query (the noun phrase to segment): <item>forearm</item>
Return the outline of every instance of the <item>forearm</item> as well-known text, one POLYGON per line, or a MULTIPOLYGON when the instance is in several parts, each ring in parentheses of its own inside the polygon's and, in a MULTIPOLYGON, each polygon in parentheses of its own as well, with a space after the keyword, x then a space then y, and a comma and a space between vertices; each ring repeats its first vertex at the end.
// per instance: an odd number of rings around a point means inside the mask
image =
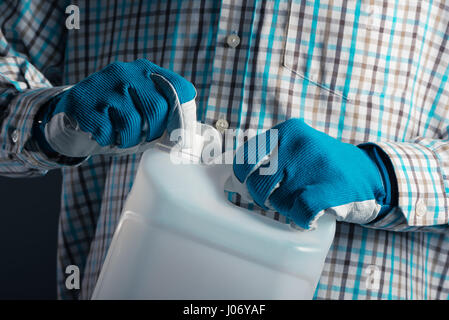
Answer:
POLYGON ((45 174, 49 169, 56 168, 60 166, 40 150, 33 136, 33 129, 37 114, 50 99, 60 93, 66 87, 57 87, 60 83, 62 72, 60 63, 64 58, 65 29, 62 24, 64 17, 64 10, 58 6, 51 8, 41 5, 37 1, 30 5, 26 2, 20 2, 13 6, 7 2, 0 3, 0 20, 2 27, 0 34, 0 174, 8 176, 33 176, 45 174), (50 75, 44 71, 51 70, 50 75))

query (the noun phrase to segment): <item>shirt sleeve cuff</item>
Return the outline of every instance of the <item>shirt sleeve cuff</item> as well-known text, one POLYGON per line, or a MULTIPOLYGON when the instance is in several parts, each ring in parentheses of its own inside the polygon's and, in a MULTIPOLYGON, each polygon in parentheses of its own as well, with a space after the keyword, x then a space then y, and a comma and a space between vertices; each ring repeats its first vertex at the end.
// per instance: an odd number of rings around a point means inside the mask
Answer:
POLYGON ((389 223, 395 225, 394 221, 400 224, 406 223, 408 227, 434 226, 439 225, 447 225, 448 221, 448 211, 447 196, 444 179, 441 169, 442 165, 437 154, 430 148, 421 144, 410 142, 380 142, 372 145, 376 145, 381 152, 388 157, 387 166, 391 166, 390 172, 394 174, 395 179, 389 179, 396 184, 397 192, 397 207, 388 214, 389 218, 380 216, 377 220, 382 219, 389 220, 389 223), (391 216, 393 212, 395 217, 391 216))
POLYGON ((57 95, 70 88, 70 86, 59 86, 61 87, 43 88, 35 89, 22 92, 13 99, 9 105, 8 111, 4 119, 0 134, 0 140, 2 144, 2 149, 11 154, 27 167, 42 171, 46 171, 68 165, 76 165, 81 163, 84 159, 73 159, 71 161, 61 161, 60 157, 51 155, 44 152, 39 146, 33 134, 36 118, 41 108, 57 95))

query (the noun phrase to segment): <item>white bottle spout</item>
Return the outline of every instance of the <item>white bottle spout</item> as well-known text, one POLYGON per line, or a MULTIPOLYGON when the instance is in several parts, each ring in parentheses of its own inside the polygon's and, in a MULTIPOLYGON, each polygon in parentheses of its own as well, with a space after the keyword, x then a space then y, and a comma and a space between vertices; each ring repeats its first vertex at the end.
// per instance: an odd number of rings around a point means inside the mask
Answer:
POLYGON ((184 131, 183 134, 182 148, 193 149, 197 146, 202 143, 201 138, 200 140, 201 135, 197 131, 198 124, 196 118, 196 111, 197 109, 195 100, 194 99, 190 101, 180 105, 180 111, 182 119, 181 123, 183 127, 182 130, 184 131))
POLYGON ((167 132, 158 142, 159 147, 176 155, 173 156, 186 159, 196 163, 209 161, 211 155, 208 155, 208 159, 203 159, 203 150, 205 146, 209 146, 209 149, 217 150, 221 154, 222 146, 222 136, 215 128, 209 125, 201 123, 196 120, 197 116, 196 111, 197 109, 195 99, 177 106, 177 110, 171 114, 167 128, 167 132))

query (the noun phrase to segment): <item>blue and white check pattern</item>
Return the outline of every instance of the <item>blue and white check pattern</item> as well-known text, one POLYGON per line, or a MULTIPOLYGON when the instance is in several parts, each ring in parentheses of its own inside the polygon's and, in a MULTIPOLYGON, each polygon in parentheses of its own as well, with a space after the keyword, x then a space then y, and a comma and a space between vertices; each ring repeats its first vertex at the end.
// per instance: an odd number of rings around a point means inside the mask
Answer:
MULTIPOLYGON (((140 156, 93 157, 77 166, 63 165, 45 157, 36 147, 31 135, 34 118, 41 105, 66 88, 114 61, 132 61, 138 58, 146 58, 163 67, 176 71, 194 83, 198 92, 199 120, 211 124, 225 118, 233 129, 267 129, 288 118, 300 117, 313 127, 348 143, 376 142, 390 156, 397 178, 400 205, 393 211, 365 226, 340 222, 315 295, 316 299, 449 299, 449 233, 448 229, 449 155, 448 127, 449 121, 449 44, 449 3, 443 0, 431 1, 409 0, 369 1, 353 0, 217 1, 203 0, 129 1, 125 0, 71 1, 18 0, 0 2, 0 174, 12 176, 42 175, 50 169, 62 168, 63 176, 62 210, 60 219, 58 265, 58 290, 60 298, 90 298, 128 192, 131 188, 140 156), (73 264, 79 266, 82 274, 82 290, 65 290, 65 266, 73 264), (65 9, 70 3, 80 7, 80 29, 67 30, 65 9), (226 45, 226 36, 237 33, 241 40, 236 49, 226 45)), ((237 203, 282 221, 282 216, 261 211, 231 195, 237 203)))

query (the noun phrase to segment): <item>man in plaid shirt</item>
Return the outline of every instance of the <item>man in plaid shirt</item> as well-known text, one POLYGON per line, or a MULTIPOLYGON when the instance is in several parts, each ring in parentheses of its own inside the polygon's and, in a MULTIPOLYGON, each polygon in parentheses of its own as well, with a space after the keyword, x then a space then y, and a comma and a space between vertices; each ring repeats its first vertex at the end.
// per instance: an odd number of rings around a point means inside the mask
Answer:
MULTIPOLYGON (((373 142, 381 156, 389 181, 387 210, 379 210, 378 203, 369 219, 341 219, 315 294, 316 299, 449 299, 449 235, 448 231, 449 153, 448 131, 449 93, 449 4, 442 0, 430 1, 316 0, 236 1, 129 1, 125 0, 95 1, 71 1, 17 0, 0 3, 0 145, 0 173, 7 176, 40 176, 53 169, 61 169, 63 174, 62 209, 60 219, 58 261, 58 293, 61 298, 90 298, 128 192, 131 188, 141 153, 109 155, 98 152, 90 156, 56 152, 43 141, 39 125, 47 123, 49 105, 63 113, 77 112, 94 101, 98 92, 88 86, 100 79, 115 79, 124 67, 121 63, 105 68, 115 61, 128 62, 125 69, 139 70, 142 61, 152 61, 151 70, 177 81, 177 73, 195 85, 199 120, 220 128, 267 129, 293 118, 303 119, 307 129, 327 134, 319 137, 345 146, 373 142), (65 288, 65 268, 70 265, 79 266, 82 278, 80 291, 65 288), (66 9, 71 3, 79 9, 79 29, 66 27, 66 9), (86 90, 86 102, 74 99, 81 90, 86 90)), ((287 221, 283 212, 273 214, 254 207, 258 211, 282 222, 287 221)), ((254 208, 235 195, 232 199, 239 205, 254 208)), ((179 90, 185 98, 191 94, 181 85, 179 90)))

